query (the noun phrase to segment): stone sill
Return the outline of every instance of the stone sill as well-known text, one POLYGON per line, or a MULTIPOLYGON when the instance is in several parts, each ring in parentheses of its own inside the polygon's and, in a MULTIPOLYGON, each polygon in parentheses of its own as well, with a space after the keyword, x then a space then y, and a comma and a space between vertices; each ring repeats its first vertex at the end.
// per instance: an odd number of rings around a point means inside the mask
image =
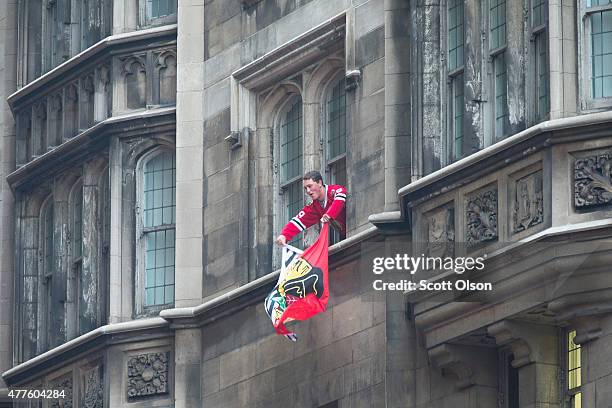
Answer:
POLYGON ((495 170, 528 156, 550 145, 590 139, 604 135, 609 136, 609 127, 612 120, 612 111, 608 111, 546 121, 533 126, 432 173, 399 189, 398 191, 403 219, 409 219, 409 209, 428 199, 455 189, 472 181, 480 175, 489 174, 495 170), (583 126, 585 130, 580 136, 574 135, 568 136, 566 131, 583 126))
MULTIPOLYGON (((175 121, 174 117, 176 110, 175 106, 148 110, 142 110, 119 116, 115 116, 98 123, 52 149, 37 157, 17 169, 7 176, 7 181, 13 190, 20 188, 43 174, 47 164, 51 163, 55 170, 57 170, 57 160, 61 160, 66 164, 68 158, 80 152, 86 152, 92 143, 99 143, 99 135, 104 133, 115 126, 123 124, 131 124, 132 130, 140 128, 133 123, 139 121, 149 121, 155 118, 160 118, 166 116, 172 116, 172 122, 175 121)), ((148 132, 153 131, 154 126, 146 123, 142 126, 146 127, 148 132)))
POLYGON ((56 81, 65 75, 70 71, 80 66, 85 62, 89 61, 103 52, 111 50, 119 46, 145 40, 153 39, 170 35, 176 35, 177 31, 177 24, 169 25, 114 35, 105 38, 49 71, 12 94, 6 99, 13 113, 18 107, 29 96, 43 88, 56 85, 56 81))
POLYGON ((93 344, 95 340, 100 338, 124 333, 142 331, 153 329, 168 328, 168 322, 162 318, 156 317, 155 318, 145 319, 105 325, 69 341, 57 347, 43 353, 2 373, 2 379, 8 384, 14 384, 17 376, 32 370, 40 369, 41 365, 53 359, 60 359, 67 353, 80 347, 87 347, 93 344))
MULTIPOLYGON (((160 316, 170 322, 172 327, 199 327, 225 316, 230 315, 241 309, 262 301, 278 280, 280 270, 277 270, 197 306, 184 308, 166 309, 161 312, 160 316)), ((330 257, 338 258, 364 241, 377 235, 378 231, 376 227, 371 227, 366 230, 331 246, 329 250, 330 257)))

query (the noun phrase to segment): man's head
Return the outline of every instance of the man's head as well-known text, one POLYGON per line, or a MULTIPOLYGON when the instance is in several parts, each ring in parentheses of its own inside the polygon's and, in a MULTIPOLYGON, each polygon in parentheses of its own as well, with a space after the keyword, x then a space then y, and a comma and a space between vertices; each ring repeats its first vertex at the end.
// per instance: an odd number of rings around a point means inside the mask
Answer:
POLYGON ((323 179, 319 171, 310 171, 305 173, 303 177, 303 184, 305 192, 309 196, 314 200, 325 200, 325 189, 323 183, 323 179))

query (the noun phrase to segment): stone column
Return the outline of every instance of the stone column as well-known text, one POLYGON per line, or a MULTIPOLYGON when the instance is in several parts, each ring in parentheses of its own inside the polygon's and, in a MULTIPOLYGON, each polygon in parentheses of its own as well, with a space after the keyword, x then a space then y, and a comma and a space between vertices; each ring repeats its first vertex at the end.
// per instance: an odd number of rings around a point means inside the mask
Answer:
POLYGON ((177 64, 176 153, 176 282, 175 307, 193 306, 201 303, 203 295, 203 261, 204 235, 203 215, 204 199, 203 187, 205 182, 204 165, 193 165, 197 163, 203 163, 204 149, 204 140, 203 101, 204 97, 203 82, 204 54, 204 0, 197 0, 186 3, 179 2, 178 11, 177 64))
MULTIPOLYGON (((6 181, 6 176, 15 169, 15 123, 5 99, 16 90, 17 48, 17 0, 7 0, 0 3, 0 151, 0 373, 12 367, 13 359, 13 336, 14 274, 14 243, 15 239, 14 228, 14 197, 6 181)), ((6 395, 6 386, 0 377, 0 404, 6 395)))
POLYGON ((558 376, 559 369, 558 352, 558 338, 556 329, 552 327, 522 322, 516 322, 504 320, 493 325, 488 328, 489 334, 495 337, 497 344, 501 346, 506 345, 510 347, 514 357, 511 365, 519 370, 519 399, 521 408, 533 408, 543 406, 560 408, 558 376))
POLYGON ((384 153, 385 171, 385 211, 394 211, 399 209, 397 192, 400 187, 410 182, 411 166, 411 98, 410 75, 410 46, 411 42, 410 27, 410 2, 406 0, 384 0, 385 15, 384 38, 385 46, 385 147, 384 153))
POLYGON ((201 390, 202 350, 202 329, 177 329, 175 333, 175 408, 189 408, 202 406, 201 390))

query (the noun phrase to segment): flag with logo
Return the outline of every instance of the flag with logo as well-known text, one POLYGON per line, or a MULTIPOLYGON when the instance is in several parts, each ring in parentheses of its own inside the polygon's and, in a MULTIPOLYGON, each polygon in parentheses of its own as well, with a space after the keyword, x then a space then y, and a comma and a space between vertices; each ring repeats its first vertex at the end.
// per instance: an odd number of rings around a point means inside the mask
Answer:
POLYGON ((274 289, 267 297, 265 301, 265 309, 272 322, 277 333, 284 335, 292 341, 296 341, 297 336, 285 327, 285 323, 295 320, 305 320, 319 313, 325 311, 329 296, 328 271, 328 243, 329 227, 328 223, 323 223, 320 234, 316 242, 302 253, 299 249, 287 245, 283 247, 283 255, 280 276, 274 289))

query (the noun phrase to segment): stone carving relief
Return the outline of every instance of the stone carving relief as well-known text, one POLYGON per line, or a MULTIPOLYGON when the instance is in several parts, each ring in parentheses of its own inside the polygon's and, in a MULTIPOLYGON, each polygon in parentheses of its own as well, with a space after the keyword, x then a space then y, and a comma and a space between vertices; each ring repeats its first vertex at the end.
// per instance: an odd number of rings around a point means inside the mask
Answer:
POLYGON ((427 234, 428 252, 429 256, 438 256, 442 257, 449 256, 453 256, 454 252, 455 231, 454 228, 454 208, 444 207, 430 212, 427 216, 427 234))
POLYGON ((101 366, 97 366, 85 372, 82 381, 82 395, 81 406, 85 408, 103 408, 104 391, 103 387, 102 368, 101 366))
POLYGON ((466 208, 466 243, 468 247, 472 247, 481 243, 496 240, 498 236, 498 191, 496 185, 472 194, 467 197, 466 208))
POLYGON ((168 393, 168 352, 157 352, 137 355, 130 358, 127 363, 128 367, 128 380, 127 393, 129 399, 159 394, 164 394, 168 393))
POLYGON ((577 159, 574 164, 574 204, 576 209, 586 209, 606 205, 612 203, 612 153, 605 153, 577 159))
POLYGON ((51 401, 50 408, 73 408, 73 384, 72 375, 71 373, 67 375, 60 378, 53 382, 52 387, 53 390, 64 391, 64 398, 57 399, 51 401))
POLYGON ((513 232, 518 233, 543 222, 543 197, 542 170, 528 175, 517 180, 514 187, 514 192, 512 214, 513 232))

